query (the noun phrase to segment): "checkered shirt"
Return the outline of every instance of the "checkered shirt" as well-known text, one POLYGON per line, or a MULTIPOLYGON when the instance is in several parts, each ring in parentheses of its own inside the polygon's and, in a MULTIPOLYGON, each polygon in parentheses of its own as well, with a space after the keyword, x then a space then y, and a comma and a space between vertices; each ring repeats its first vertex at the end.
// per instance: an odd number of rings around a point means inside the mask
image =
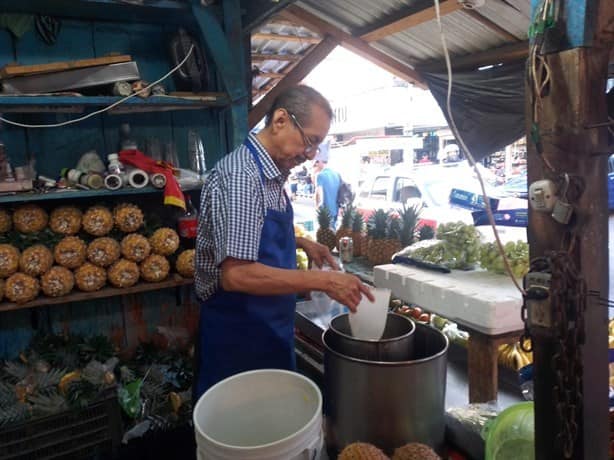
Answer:
POLYGON ((206 300, 219 289, 221 272, 220 265, 227 257, 243 260, 258 261, 260 238, 267 208, 284 212, 288 203, 282 190, 289 173, 282 173, 253 133, 248 135, 257 150, 263 167, 264 181, 262 181, 258 167, 248 148, 243 144, 221 159, 214 167, 204 183, 201 193, 200 210, 196 243, 196 266, 195 281, 196 293, 201 300, 206 300))

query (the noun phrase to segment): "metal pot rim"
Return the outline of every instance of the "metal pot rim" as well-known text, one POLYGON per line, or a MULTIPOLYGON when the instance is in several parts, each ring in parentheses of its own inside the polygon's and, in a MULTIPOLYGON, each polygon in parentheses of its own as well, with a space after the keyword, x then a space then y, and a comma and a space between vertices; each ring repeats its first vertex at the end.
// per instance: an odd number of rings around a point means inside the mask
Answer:
POLYGON ((342 313, 337 315, 330 320, 329 324, 329 328, 336 334, 342 337, 356 342, 369 343, 385 343, 397 341, 401 339, 405 338, 415 333, 416 325, 411 319, 397 313, 392 312, 388 312, 388 315, 392 315, 403 318, 403 319, 408 321, 411 325, 411 330, 404 334, 393 338, 385 339, 364 339, 356 338, 350 335, 344 333, 340 331, 332 326, 334 320, 343 316, 349 316, 349 313, 342 313))
MULTIPOLYGON (((445 345, 440 352, 424 358, 404 361, 373 361, 356 358, 345 355, 331 348, 327 343, 325 339, 325 334, 330 330, 336 333, 338 332, 330 328, 323 332, 322 337, 322 342, 326 350, 340 358, 359 363, 371 365, 375 364, 387 367, 393 367, 405 365, 409 363, 421 363, 430 361, 438 358, 447 353, 449 346, 449 338, 439 330, 432 328, 436 331, 445 339, 445 345)), ((420 325, 420 327, 430 327, 432 326, 420 325)), ((418 325, 414 324, 414 332, 418 325)))

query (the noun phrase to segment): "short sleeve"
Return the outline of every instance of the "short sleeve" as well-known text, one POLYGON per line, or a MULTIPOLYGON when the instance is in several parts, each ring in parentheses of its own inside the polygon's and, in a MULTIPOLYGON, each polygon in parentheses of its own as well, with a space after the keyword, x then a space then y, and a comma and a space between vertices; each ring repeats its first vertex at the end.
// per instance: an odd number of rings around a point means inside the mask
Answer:
POLYGON ((261 185, 258 177, 254 177, 246 172, 233 172, 221 176, 220 187, 215 191, 212 206, 213 212, 211 216, 214 228, 216 253, 215 262, 218 266, 228 257, 243 260, 258 261, 260 239, 264 218, 264 210, 261 185))

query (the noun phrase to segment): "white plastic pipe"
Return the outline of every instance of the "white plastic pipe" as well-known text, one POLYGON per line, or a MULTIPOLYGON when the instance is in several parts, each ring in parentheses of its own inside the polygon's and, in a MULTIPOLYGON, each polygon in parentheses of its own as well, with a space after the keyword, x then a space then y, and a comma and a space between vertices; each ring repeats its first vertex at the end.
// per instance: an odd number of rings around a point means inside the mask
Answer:
POLYGON ((127 180, 130 185, 134 188, 142 188, 146 186, 149 181, 149 177, 146 172, 140 169, 136 168, 129 171, 127 180))
POLYGON ((123 185, 123 181, 121 176, 116 174, 110 174, 105 177, 104 182, 105 187, 109 190, 116 190, 120 189, 123 185))

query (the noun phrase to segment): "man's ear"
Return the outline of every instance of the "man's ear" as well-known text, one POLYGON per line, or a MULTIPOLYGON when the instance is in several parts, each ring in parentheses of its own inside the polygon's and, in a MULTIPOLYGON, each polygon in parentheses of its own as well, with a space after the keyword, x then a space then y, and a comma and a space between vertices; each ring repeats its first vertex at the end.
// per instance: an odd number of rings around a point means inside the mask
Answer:
POLYGON ((275 130, 279 130, 284 128, 289 121, 288 115, 286 110, 282 108, 277 108, 273 113, 273 119, 271 124, 275 130))

